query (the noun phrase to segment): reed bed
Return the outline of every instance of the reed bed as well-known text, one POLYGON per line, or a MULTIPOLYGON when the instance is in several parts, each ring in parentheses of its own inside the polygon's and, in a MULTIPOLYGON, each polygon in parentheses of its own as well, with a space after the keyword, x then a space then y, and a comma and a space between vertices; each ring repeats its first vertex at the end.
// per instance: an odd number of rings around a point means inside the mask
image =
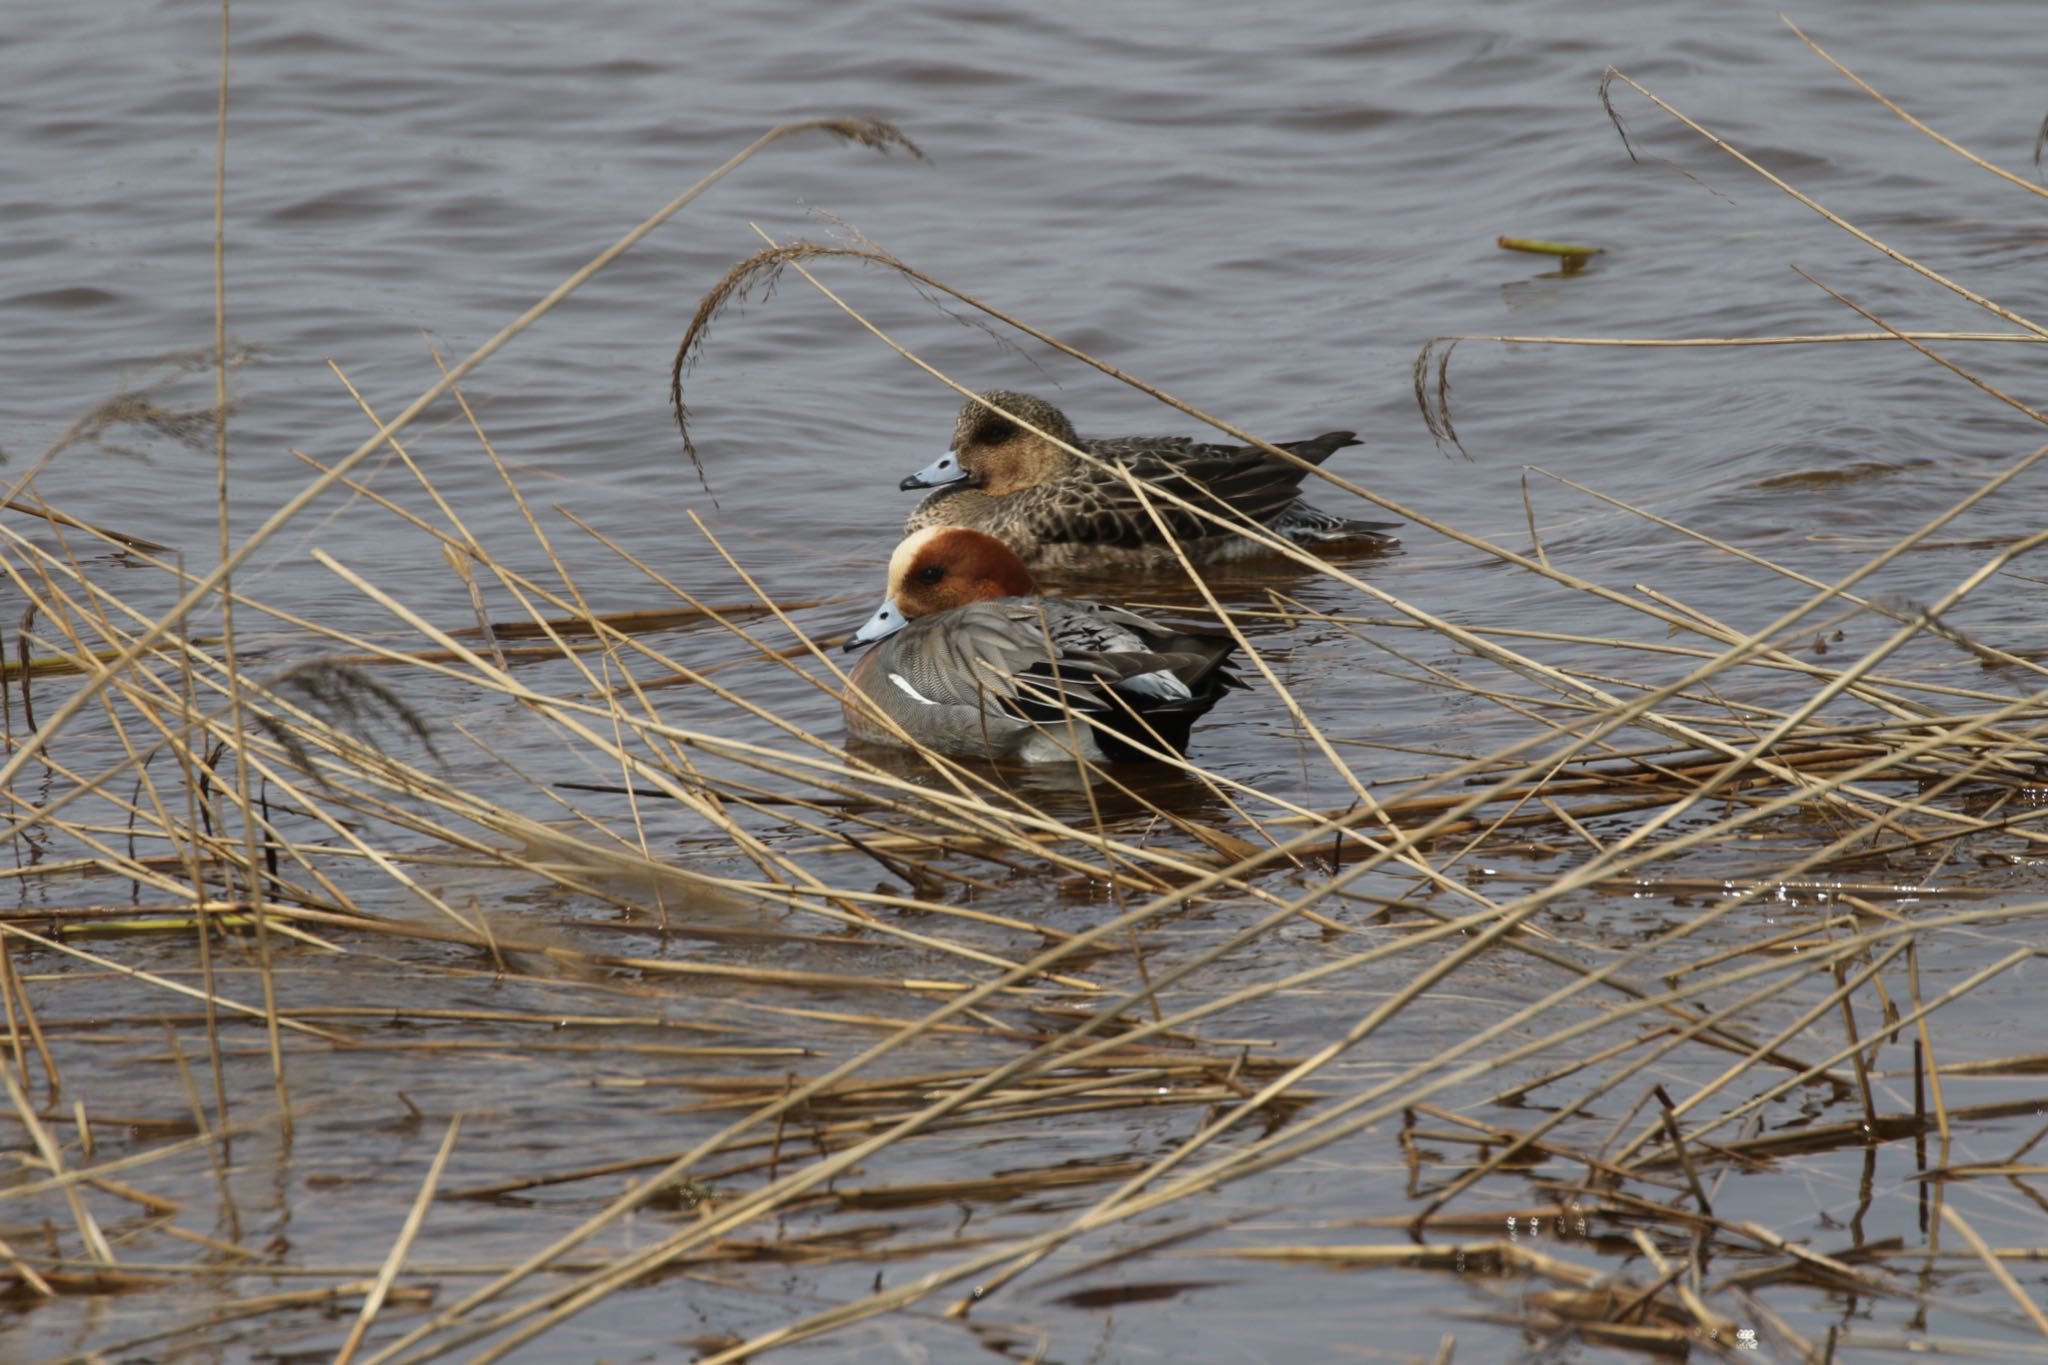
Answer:
MULTIPOLYGON (((917 1332, 1043 1359, 1052 1308, 1092 1312, 1257 1273, 1459 1279, 1468 1319, 1433 1322, 1440 1360, 1492 1332, 1647 1356, 1827 1360, 1840 1348, 2016 1353, 2044 1334, 2039 1240, 1990 1237, 2039 1213, 2040 1136, 2000 1137, 2048 1104, 2048 1051, 1943 1035, 1945 1008, 2013 1008, 2038 961, 2048 897, 2020 876, 1973 885, 1963 869, 2033 864, 2048 833, 2043 665, 1943 620, 2044 537, 1986 547, 1975 570, 1924 603, 1869 595, 1866 581, 2032 471, 2044 444, 1831 581, 1561 479, 1560 486, 1778 582, 1789 606, 1754 618, 1582 571, 1541 545, 1499 545, 1318 468, 1315 477, 1556 592, 1552 621, 1452 619, 1386 590, 1367 563, 1272 547, 1352 605, 1331 611, 1290 590, 1161 589, 1237 634, 1259 697, 1333 797, 1315 802, 1200 762, 1033 777, 931 754, 852 751, 813 723, 846 684, 829 647, 846 602, 778 601, 700 524, 730 571, 716 589, 669 579, 620 531, 537 507, 468 405, 462 383, 511 328, 389 418, 363 404, 368 437, 339 462, 307 461, 307 490, 205 574, 70 507, 28 531, 0 522, 0 562, 29 607, 8 672, 13 907, 0 912, 0 972, 15 1169, 0 1189, 0 1272, 16 1315, 74 1299, 127 1307, 79 1333, 78 1361, 265 1349, 368 1362, 505 1359, 621 1313, 709 1362, 754 1359, 891 1314, 917 1332), (440 542, 474 619, 431 620, 371 564, 310 552, 385 628, 349 629, 255 594, 232 573, 329 489, 440 542), (261 1215, 248 1155, 353 1126, 418 1133, 418 1168, 311 1171, 389 1230, 383 1258, 340 1259, 261 1215), (1341 641, 1402 685, 1485 711, 1510 739, 1469 754, 1390 746, 1289 679, 1293 637, 1341 641), (404 445, 406 425, 444 394, 459 404, 531 533, 517 546, 477 538, 404 445), (580 586, 587 555, 643 575, 645 611, 597 613, 580 586), (622 1156, 602 1139, 623 1108, 664 1114, 676 1140, 622 1156), (1310 1191, 1336 1171, 1383 1195, 1372 1215, 1325 1216, 1310 1191), (405 503, 355 476, 387 449, 418 487, 405 503), (1574 632, 1579 602, 1638 621, 1635 635, 1574 632), (500 1091, 465 1106, 445 1078, 485 1066, 500 1091), (757 701, 763 678, 800 685, 809 711, 757 701), (478 1154, 480 1127, 537 1140, 478 1154), (540 733, 561 763, 521 767, 540 733), (406 1083, 366 1094, 351 1069, 406 1083)), ((1257 440, 875 248, 769 243, 713 288, 677 351, 676 405, 719 308, 780 271, 801 276, 873 335, 963 394, 812 272, 851 258, 952 298, 1243 440, 1257 440)), ((778 128, 663 212, 791 131, 908 148, 885 124, 778 128)), ((1442 346, 1417 359, 1418 395, 1451 441, 1442 346)), ((1978 300, 2029 341, 2048 331, 1891 251, 1902 264, 1978 300)), ((651 219, 518 322, 522 327, 648 230, 651 219)), ((1874 333, 1955 365, 1881 319, 1874 333)))

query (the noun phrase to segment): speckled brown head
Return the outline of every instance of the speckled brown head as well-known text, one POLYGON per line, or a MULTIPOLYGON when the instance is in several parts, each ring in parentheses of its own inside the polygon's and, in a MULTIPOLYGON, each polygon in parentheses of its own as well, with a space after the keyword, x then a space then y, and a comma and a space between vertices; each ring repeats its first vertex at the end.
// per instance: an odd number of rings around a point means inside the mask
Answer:
POLYGON ((1070 422, 1056 406, 1035 396, 1007 391, 992 391, 967 401, 960 413, 947 455, 901 482, 905 490, 963 483, 989 496, 1003 496, 1047 482, 1067 471, 1074 458, 1053 441, 1028 429, 994 408, 1000 407, 1052 437, 1071 444, 1079 441, 1070 422))
POLYGON ((900 543, 890 559, 887 600, 847 642, 849 651, 887 636, 916 619, 974 602, 1037 594, 1037 586, 1013 550, 1003 542, 980 531, 954 527, 934 527, 917 532, 900 543))

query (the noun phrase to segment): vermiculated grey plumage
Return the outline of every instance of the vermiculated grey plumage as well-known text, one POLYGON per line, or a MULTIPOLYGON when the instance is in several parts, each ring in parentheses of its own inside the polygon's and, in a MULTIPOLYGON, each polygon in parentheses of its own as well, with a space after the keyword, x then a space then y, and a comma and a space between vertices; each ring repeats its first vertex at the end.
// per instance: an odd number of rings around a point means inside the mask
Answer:
MULTIPOLYGON (((859 689, 900 719, 914 719, 921 739, 941 751, 1044 758, 1072 743, 1084 756, 1120 759, 1145 757, 1143 750, 1184 752, 1192 726, 1229 688, 1245 686, 1226 666, 1236 644, 1228 637, 1178 631, 1121 609, 1057 598, 1006 598, 967 605, 914 621, 881 643, 855 669, 859 689)), ((870 718, 854 718, 855 731, 872 740, 892 737, 870 718)))

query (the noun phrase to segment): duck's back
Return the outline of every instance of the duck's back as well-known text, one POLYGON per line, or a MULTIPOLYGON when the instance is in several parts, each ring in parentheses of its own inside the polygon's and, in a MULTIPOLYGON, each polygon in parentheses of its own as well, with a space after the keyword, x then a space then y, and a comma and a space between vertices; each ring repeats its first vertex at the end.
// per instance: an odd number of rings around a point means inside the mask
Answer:
MULTIPOLYGON (((1161 497, 1142 498, 1116 470, 1077 461, 1053 479, 1000 497, 964 485, 940 489, 921 501, 905 524, 906 535, 931 526, 966 526, 992 534, 1012 545, 1027 562, 1042 563, 1085 550, 1136 551, 1152 559, 1164 542, 1160 521, 1200 559, 1244 543, 1225 525, 1161 497)), ((1308 509, 1298 496, 1305 471, 1256 447, 1199 443, 1187 437, 1120 437, 1079 442, 1091 454, 1122 467, 1141 480, 1233 523, 1241 518, 1285 530, 1308 509)), ((1352 431, 1335 431, 1280 447, 1311 464, 1320 464, 1337 450, 1360 442, 1352 431)), ((1385 527, 1314 513, 1319 534, 1325 522, 1369 535, 1385 527)))
POLYGON ((1138 748, 1184 750, 1192 724, 1238 681, 1225 667, 1235 643, 1227 638, 1178 631, 1118 609, 1058 599, 1007 598, 964 606, 919 619, 878 644, 856 667, 852 680, 867 703, 848 705, 848 728, 865 739, 895 740, 895 734, 866 711, 882 711, 927 747, 946 752, 1044 759, 1072 740, 1086 758, 1144 757, 1138 748))

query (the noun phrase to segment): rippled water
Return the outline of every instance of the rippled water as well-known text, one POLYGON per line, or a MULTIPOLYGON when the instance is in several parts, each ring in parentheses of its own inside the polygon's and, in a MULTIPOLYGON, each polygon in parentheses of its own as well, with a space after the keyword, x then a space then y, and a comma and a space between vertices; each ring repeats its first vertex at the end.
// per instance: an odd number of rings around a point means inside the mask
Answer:
MULTIPOLYGON (((1214 413, 1278 439, 1352 425, 1368 439, 1332 465, 1405 507, 1521 551, 1535 530, 1553 563, 1626 592, 1641 582, 1745 628, 1796 598, 1794 586, 1527 471, 1535 466, 1821 577, 1834 577, 2038 443, 2037 428, 1900 347, 1629 351, 1463 343, 1451 361, 1452 413, 1467 456, 1430 439, 1410 375, 1421 344, 1438 335, 1707 336, 1866 331, 1869 325, 1790 270, 1795 264, 1901 326, 1976 330, 1999 324, 1843 234, 1620 87, 1632 159, 1597 100, 1602 69, 1615 64, 1878 238, 2035 315, 2048 211, 1904 126, 1799 45, 1764 7, 1667 3, 1629 8, 1533 3, 1256 6, 850 4, 249 6, 235 12, 225 229, 229 332, 246 349, 232 429, 236 530, 245 534, 308 480, 292 448, 331 461, 372 430, 329 363, 387 417, 556 282, 766 128, 794 118, 869 114, 898 122, 928 160, 802 138, 766 150, 505 349, 464 390, 598 611, 650 605, 644 579, 549 510, 568 508, 709 601, 749 596, 688 518, 694 511, 778 599, 827 601, 798 618, 821 636, 864 616, 910 498, 895 483, 942 448, 958 401, 794 277, 720 321, 686 387, 708 492, 684 458, 666 400, 669 360, 700 295, 761 241, 865 235, 910 263, 1214 413), (1500 234, 1589 242, 1604 252, 1575 274, 1494 245, 1500 234)), ((205 407, 212 380, 171 360, 209 347, 217 14, 193 5, 13 3, 0 44, 1 359, 10 478, 110 391, 159 383, 165 405, 205 407)), ((275 1188, 247 1196, 326 1261, 378 1259, 435 1139, 403 1125, 392 1091, 523 1145, 677 1145, 634 1090, 608 1091, 566 1120, 560 1096, 503 1093, 485 1060, 432 1075, 330 1057, 301 1063, 299 1083, 361 1104, 357 1154, 331 1129, 274 1158, 275 1188), (300 1166, 382 1189, 359 1208, 301 1181, 300 1166)), ((1229 1272, 1225 1285, 1107 1314, 1023 1304, 1069 1359, 1372 1357, 1432 1352, 1452 1313, 1484 1299, 1450 1282, 1229 1272)), ((2043 112, 2034 9, 2012 3, 1878 7, 1827 3, 1794 16, 1887 93, 1982 155, 2022 168, 2043 112)), ((1054 395, 1087 435, 1191 424, 1035 342, 1003 343, 885 273, 832 263, 819 274, 904 345, 965 383, 1054 395)), ((428 538, 337 497, 287 530, 237 586, 321 621, 386 631, 390 617, 311 558, 319 546, 438 622, 467 622, 469 597, 428 538)), ((1327 629, 1283 634, 1268 633, 1334 733, 1437 753, 1480 753, 1524 732, 1519 717, 1417 682, 1412 669, 1327 629)), ((129 427, 63 454, 37 481, 52 504, 211 561, 216 540, 212 452, 129 427)), ((1383 590, 1454 621, 1556 620, 1585 635, 1650 635, 1651 625, 1413 526, 1400 553, 1356 567, 1383 590)), ((1313 805, 1348 801, 1262 693, 1233 698, 1198 735, 1198 755, 1221 772, 1313 805)), ((526 570, 547 562, 454 405, 442 403, 405 441, 477 535, 526 570)), ((662 1358, 679 1337, 765 1327, 786 1314, 766 1279, 729 1304, 676 1314, 653 1302, 530 1347, 523 1359, 662 1358)), ((2036 477, 1880 575, 1878 592, 1926 601, 1980 563, 1984 543, 2040 529, 2036 477)), ((432 720, 462 719, 529 768, 555 761, 553 742, 516 709, 448 687, 411 698, 432 720)), ((1957 611, 1955 623, 2018 649, 2042 643, 2036 586, 2008 579, 1957 611)), ((58 1305, 15 1320, 25 1358, 81 1348, 132 1330, 58 1305)), ((1231 1191, 1229 1209, 1344 1207, 1350 1184, 1399 1178, 1336 1168, 1299 1186, 1231 1191)), ((1389 615, 1334 583, 1276 570, 1225 590, 1239 604, 1277 587, 1316 608, 1389 615)), ((831 702, 786 673, 761 669, 749 696, 823 733, 837 733, 831 702)), ((923 1322, 857 1338, 863 1358, 975 1349, 923 1322)), ((2032 352, 1982 345, 1956 354, 2029 397, 2032 352)), ((1472 1021, 1450 1000, 1397 1045, 1422 1057, 1472 1021)), ((808 1306, 860 1291, 867 1266, 784 1284, 808 1306)), ((1231 1028, 1281 1041, 1321 1040, 1326 1018, 1260 1017, 1231 1028)), ((1396 751, 1359 760, 1368 777, 1424 770, 1437 760, 1396 751)), ((1433 638, 1390 630, 1384 638, 1455 671, 1461 662, 1433 638)), ((675 697, 682 723, 740 725, 708 698, 675 697)), ((374 486, 423 509, 418 489, 385 461, 374 486)), ((503 800, 546 815, 545 798, 508 781, 503 800)), ((52 985, 59 1013, 88 1013, 89 996, 52 985)), ((450 748, 465 781, 498 760, 450 748)), ((170 599, 137 575, 138 606, 170 599)), ((1132 595, 1187 602, 1170 582, 1132 595)), ((1471 1358, 1505 1358, 1511 1331, 1471 1358)), ((472 1003, 503 1002, 481 976, 472 1003)))

